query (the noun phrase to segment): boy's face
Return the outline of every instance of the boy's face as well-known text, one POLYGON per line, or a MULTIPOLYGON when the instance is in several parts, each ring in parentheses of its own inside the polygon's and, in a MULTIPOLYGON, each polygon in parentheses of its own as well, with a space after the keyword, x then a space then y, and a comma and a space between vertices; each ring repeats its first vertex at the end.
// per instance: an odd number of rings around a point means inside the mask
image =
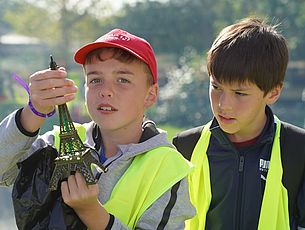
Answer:
POLYGON ((156 84, 149 86, 147 82, 147 74, 142 63, 134 60, 132 63, 124 63, 112 58, 111 59, 112 51, 106 51, 101 53, 101 57, 102 61, 95 59, 89 64, 84 65, 84 69, 86 77, 86 83, 85 87, 86 91, 86 100, 88 111, 92 119, 98 124, 102 131, 106 130, 111 131, 117 131, 121 130, 126 133, 131 132, 129 135, 136 129, 140 128, 142 122, 145 109, 151 106, 157 100, 158 88, 156 84))
POLYGON ((212 77, 210 77, 210 88, 209 92, 212 111, 222 130, 228 134, 230 140, 234 142, 243 142, 254 138, 258 136, 264 127, 266 120, 265 109, 266 105, 274 103, 278 98, 281 91, 281 87, 277 87, 264 96, 264 92, 258 88, 255 84, 251 83, 235 84, 222 84, 212 77))

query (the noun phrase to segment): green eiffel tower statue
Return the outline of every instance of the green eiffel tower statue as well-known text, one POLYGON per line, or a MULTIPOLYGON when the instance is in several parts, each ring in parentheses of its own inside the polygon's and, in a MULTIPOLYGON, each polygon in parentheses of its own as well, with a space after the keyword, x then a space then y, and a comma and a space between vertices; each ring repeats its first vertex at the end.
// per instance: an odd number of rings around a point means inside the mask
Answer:
MULTIPOLYGON (((49 188, 50 191, 57 191, 58 183, 67 178, 72 174, 77 171, 81 173, 84 177, 87 184, 93 184, 97 182, 97 180, 94 176, 91 169, 91 165, 94 164, 100 168, 102 172, 106 172, 107 170, 97 159, 92 156, 93 151, 95 150, 85 146, 79 136, 72 121, 67 105, 63 104, 58 106, 60 125, 60 145, 57 158, 55 160, 55 167, 50 181, 49 188)), ((55 70, 58 68, 51 55, 50 69, 55 70)))

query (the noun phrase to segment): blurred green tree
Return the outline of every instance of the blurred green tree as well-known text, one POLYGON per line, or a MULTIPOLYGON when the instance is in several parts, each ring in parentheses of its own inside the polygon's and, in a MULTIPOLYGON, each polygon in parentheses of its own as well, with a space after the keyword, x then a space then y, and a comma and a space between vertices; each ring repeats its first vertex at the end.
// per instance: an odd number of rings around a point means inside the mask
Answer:
POLYGON ((74 47, 77 47, 85 41, 92 40, 101 34, 101 28, 100 21, 104 14, 107 15, 107 4, 100 4, 104 1, 90 0, 92 1, 80 0, 76 1, 66 0, 43 0, 29 1, 24 0, 14 4, 14 7, 7 9, 4 17, 6 21, 13 28, 15 32, 25 35, 36 37, 48 44, 51 48, 56 50, 56 54, 57 62, 69 69, 69 66, 73 63, 72 54, 74 47), (99 10, 99 15, 93 13, 99 10))

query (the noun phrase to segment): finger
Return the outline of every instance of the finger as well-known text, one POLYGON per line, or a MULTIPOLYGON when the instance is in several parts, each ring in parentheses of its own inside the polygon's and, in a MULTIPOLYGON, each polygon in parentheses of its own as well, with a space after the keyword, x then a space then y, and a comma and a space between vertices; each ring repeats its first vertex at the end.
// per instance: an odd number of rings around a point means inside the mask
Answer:
POLYGON ((29 84, 30 91, 33 92, 37 91, 41 91, 54 88, 71 87, 76 87, 74 81, 70 79, 63 78, 63 79, 52 78, 50 79, 45 79, 37 81, 35 80, 31 80, 29 84))
POLYGON ((78 189, 75 177, 75 175, 70 175, 67 179, 68 185, 70 190, 70 194, 71 194, 77 190, 78 189))
POLYGON ((31 96, 32 100, 41 100, 53 98, 60 97, 64 96, 68 94, 75 94, 78 90, 79 89, 75 86, 63 86, 65 87, 55 88, 50 88, 43 90, 37 91, 33 91, 31 92, 31 96))
POLYGON ((88 188, 90 192, 90 194, 93 194, 96 195, 94 194, 98 195, 99 193, 99 185, 97 184, 91 184, 86 186, 88 187, 88 188))
POLYGON ((61 66, 60 67, 59 66, 57 70, 66 71, 65 67, 61 66))
POLYGON ((54 70, 46 69, 47 70, 42 70, 37 72, 33 74, 29 77, 29 81, 39 81, 47 79, 53 79, 55 78, 62 79, 67 77, 67 72, 63 69, 54 70))
POLYGON ((70 101, 74 100, 76 96, 75 94, 67 94, 69 95, 65 95, 61 97, 58 97, 49 99, 45 99, 44 101, 46 104, 57 105, 61 105, 70 101))
POLYGON ((47 99, 43 99, 43 100, 38 98, 37 100, 31 99, 32 100, 32 104, 35 109, 40 112, 45 113, 48 111, 52 111, 56 105, 61 105, 70 101, 74 100, 76 96, 75 94, 68 94, 70 95, 66 95, 59 97, 47 99))
POLYGON ((67 181, 63 181, 61 184, 61 191, 62 197, 65 202, 69 200, 70 194, 69 186, 68 185, 67 181))
POLYGON ((86 181, 84 177, 80 172, 76 172, 75 174, 75 178, 77 185, 77 187, 83 191, 89 190, 88 189, 86 181))
POLYGON ((99 194, 99 186, 96 182, 96 184, 87 184, 87 183, 84 177, 81 173, 77 172, 76 171, 75 178, 79 188, 83 191, 91 195, 91 196, 95 196, 99 194))

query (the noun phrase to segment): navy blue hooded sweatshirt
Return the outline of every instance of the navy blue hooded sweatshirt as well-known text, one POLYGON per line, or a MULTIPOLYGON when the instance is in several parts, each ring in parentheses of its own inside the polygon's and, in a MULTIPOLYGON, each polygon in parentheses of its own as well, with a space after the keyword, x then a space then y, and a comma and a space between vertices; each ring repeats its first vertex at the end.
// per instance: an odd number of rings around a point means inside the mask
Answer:
MULTIPOLYGON (((212 198, 206 220, 206 229, 210 230, 256 230, 258 225, 260 211, 270 159, 274 135, 276 127, 271 109, 267 105, 266 109, 267 121, 263 130, 253 143, 244 147, 234 145, 228 138, 226 134, 222 131, 215 117, 210 128, 212 134, 207 152, 209 162, 212 198)), ((305 229, 305 192, 304 173, 297 197, 296 207, 297 213, 297 217, 290 215, 291 229, 305 229)), ((189 131, 184 132, 176 136, 173 141, 174 145, 180 150, 179 143, 179 137, 189 131)), ((302 139, 305 146, 305 132, 303 129, 302 139)), ((301 151, 304 156, 305 153, 305 147, 301 151)), ((292 150, 295 147, 291 146, 292 150)))

